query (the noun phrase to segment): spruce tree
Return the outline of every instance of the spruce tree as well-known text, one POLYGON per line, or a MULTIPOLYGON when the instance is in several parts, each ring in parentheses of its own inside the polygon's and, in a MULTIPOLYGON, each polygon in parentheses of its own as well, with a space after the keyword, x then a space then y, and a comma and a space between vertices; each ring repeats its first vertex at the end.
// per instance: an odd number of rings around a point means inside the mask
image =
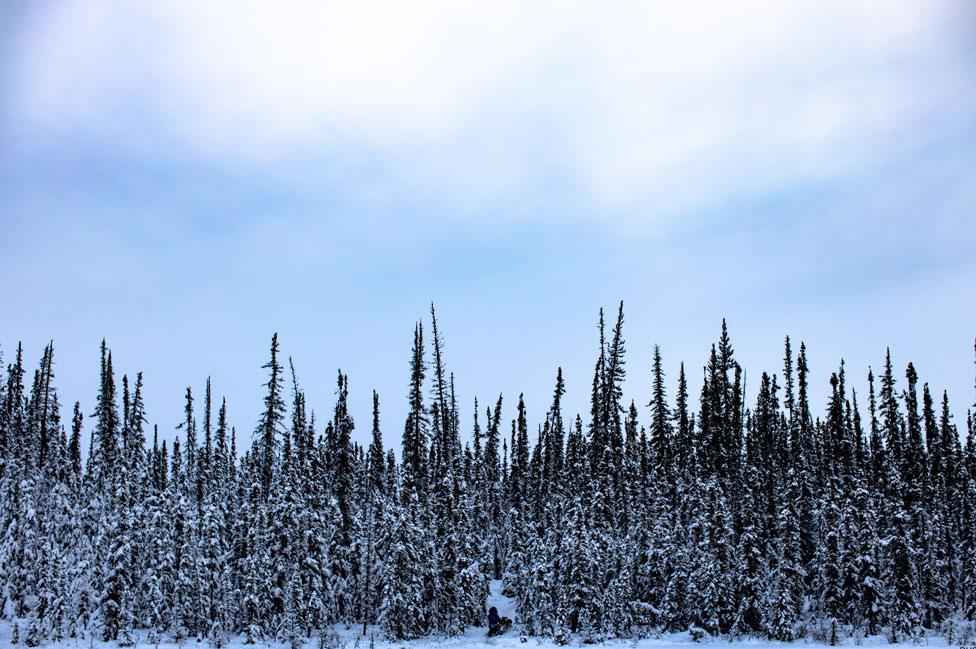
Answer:
POLYGON ((651 411, 650 441, 654 465, 655 474, 662 477, 668 474, 671 460, 671 417, 666 398, 664 379, 664 374, 659 346, 655 344, 654 348, 652 372, 653 376, 652 397, 649 404, 651 411))
POLYGON ((278 360, 279 347, 277 332, 272 336, 270 359, 262 368, 268 370, 268 381, 263 385, 268 389, 264 399, 264 409, 255 433, 259 440, 260 468, 261 483, 265 499, 269 494, 274 474, 277 443, 277 437, 281 430, 285 411, 285 406, 283 396, 283 386, 282 367, 278 360))

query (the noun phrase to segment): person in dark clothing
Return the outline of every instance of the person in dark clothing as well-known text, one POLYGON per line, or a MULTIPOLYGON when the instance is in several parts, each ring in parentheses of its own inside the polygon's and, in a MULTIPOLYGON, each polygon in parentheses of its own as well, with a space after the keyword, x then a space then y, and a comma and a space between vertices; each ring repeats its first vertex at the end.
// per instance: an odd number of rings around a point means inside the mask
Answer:
POLYGON ((489 629, 488 633, 490 637, 496 635, 500 632, 501 624, 501 620, 496 607, 492 606, 489 610, 488 615, 488 625, 489 629))

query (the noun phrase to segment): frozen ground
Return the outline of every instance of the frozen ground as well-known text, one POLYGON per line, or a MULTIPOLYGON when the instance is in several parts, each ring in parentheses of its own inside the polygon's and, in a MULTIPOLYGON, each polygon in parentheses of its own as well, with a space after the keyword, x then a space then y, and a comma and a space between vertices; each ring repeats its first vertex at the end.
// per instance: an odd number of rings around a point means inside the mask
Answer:
MULTIPOLYGON (((749 638, 732 641, 721 639, 709 639, 695 643, 686 632, 636 640, 613 640, 594 645, 582 645, 578 641, 566 645, 572 649, 691 649, 704 646, 716 649, 823 649, 828 645, 806 641, 782 643, 749 638)), ((375 636, 375 649, 565 649, 552 641, 532 638, 524 640, 514 631, 502 636, 491 638, 486 637, 484 629, 471 629, 463 637, 445 638, 431 637, 419 640, 390 642, 381 638, 378 629, 369 629, 375 636)), ((318 649, 321 645, 328 649, 370 649, 370 636, 361 636, 361 628, 336 628, 338 643, 332 641, 322 645, 315 635, 305 643, 305 649, 318 649)), ((117 643, 96 641, 89 639, 72 639, 46 645, 46 649, 119 649, 117 643)), ((134 647, 140 649, 211 649, 208 643, 195 641, 148 643, 140 634, 134 647)), ((273 642, 246 645, 241 638, 232 638, 224 649, 288 649, 287 643, 273 642)), ((5 622, 0 624, 0 647, 5 649, 9 647, 24 648, 23 644, 15 645, 11 644, 11 625, 5 622)), ((848 639, 843 645, 850 648, 857 645, 868 647, 890 646, 882 636, 875 636, 858 643, 848 639)), ((947 647, 947 643, 940 637, 931 637, 911 646, 947 647)))
MULTIPOLYGON (((307 649, 371 649, 371 637, 374 649, 564 649, 553 641, 533 638, 523 638, 514 630, 501 636, 490 638, 486 637, 486 628, 471 628, 461 637, 430 637, 418 640, 390 642, 382 638, 380 630, 374 627, 369 628, 366 636, 362 636, 362 627, 340 625, 335 628, 335 633, 323 642, 316 634, 304 644, 307 649)), ((612 640, 597 644, 582 645, 579 641, 568 644, 572 648, 602 649, 693 649, 704 645, 714 649, 822 649, 828 645, 809 641, 786 643, 746 638, 731 641, 723 639, 707 639, 696 643, 686 632, 636 640, 612 640)), ((178 643, 170 642, 148 643, 143 634, 137 634, 136 649, 211 649, 208 643, 191 640, 178 643)), ((72 639, 46 645, 47 649, 118 649, 117 643, 94 641, 87 639, 72 639)), ((493 581, 487 606, 497 606, 500 615, 516 619, 512 602, 501 594, 500 581, 493 581)), ((245 645, 242 638, 232 638, 224 649, 288 649, 287 643, 271 642, 245 645)), ((882 635, 861 640, 847 639, 843 644, 849 647, 863 646, 867 647, 890 646, 882 635)), ((11 644, 12 625, 8 622, 0 622, 0 649, 25 646, 11 644)), ((909 646, 947 647, 945 638, 934 636, 918 640, 909 646)))

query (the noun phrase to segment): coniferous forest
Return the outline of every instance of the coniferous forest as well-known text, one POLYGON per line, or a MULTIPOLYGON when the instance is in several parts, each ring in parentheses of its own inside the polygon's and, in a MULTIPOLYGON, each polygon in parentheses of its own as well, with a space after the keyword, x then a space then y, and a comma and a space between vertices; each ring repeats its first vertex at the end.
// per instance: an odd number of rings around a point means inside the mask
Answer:
POLYGON ((661 352, 655 347, 651 369, 626 367, 623 307, 612 318, 600 313, 589 413, 565 412, 563 371, 556 370, 551 398, 529 410, 522 396, 475 401, 471 411, 458 404, 435 314, 415 328, 405 422, 386 422, 374 391, 372 421, 354 422, 347 408, 349 379, 339 371, 331 417, 316 419, 275 334, 265 369, 263 413, 252 429, 237 431, 229 425, 233 404, 212 394, 209 378, 201 391, 186 390, 184 420, 174 436, 149 424, 142 375, 118 377, 104 341, 94 412, 58 401, 55 347, 49 344, 32 376, 18 345, 0 387, 0 608, 17 642, 32 646, 67 638, 92 638, 130 644, 136 639, 199 639, 219 648, 233 636, 256 642, 272 639, 299 645, 335 624, 378 627, 389 640, 456 634, 484 624, 490 580, 499 579, 515 602, 520 633, 566 642, 639 637, 673 631, 709 636, 837 640, 878 634, 899 642, 931 632, 957 639, 976 619, 976 417, 957 425, 946 393, 933 394, 912 366, 893 368, 889 355, 867 376, 867 394, 850 389, 843 361, 831 376, 809 376, 806 347, 786 339, 782 367, 760 375, 755 398, 746 400, 745 378, 726 328, 708 352, 700 395, 689 394, 685 365, 676 366, 678 388, 669 395, 661 352), (827 409, 816 413, 808 401, 811 382, 830 381, 827 409), (647 398, 624 403, 626 368, 647 398), (372 430, 368 446, 351 440, 355 426, 372 430))

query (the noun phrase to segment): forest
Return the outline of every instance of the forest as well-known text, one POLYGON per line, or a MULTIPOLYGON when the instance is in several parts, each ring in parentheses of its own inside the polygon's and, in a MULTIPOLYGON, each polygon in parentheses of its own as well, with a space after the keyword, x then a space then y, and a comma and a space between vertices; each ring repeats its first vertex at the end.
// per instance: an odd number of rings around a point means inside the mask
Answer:
POLYGON ((369 628, 391 640, 458 635, 485 624, 489 583, 498 579, 515 603, 517 632, 568 644, 685 631, 693 637, 812 639, 831 644, 878 634, 898 643, 937 633, 952 643, 973 635, 976 599, 976 415, 956 425, 947 393, 933 394, 911 364, 895 369, 889 355, 867 377, 867 395, 849 388, 843 361, 829 377, 810 377, 805 346, 785 338, 782 367, 761 375, 750 399, 726 325, 707 353, 700 395, 690 395, 684 363, 677 367, 677 388, 669 395, 661 351, 655 346, 649 373, 638 372, 641 402, 624 402, 625 335, 622 303, 614 315, 600 311, 589 413, 564 413, 565 383, 559 368, 541 421, 530 423, 523 395, 480 401, 462 418, 434 309, 414 330, 405 422, 385 422, 374 391, 372 422, 354 422, 348 408, 349 378, 339 371, 331 417, 316 421, 291 363, 272 336, 265 372, 262 413, 253 428, 240 433, 230 425, 229 403, 211 392, 186 390, 183 422, 175 433, 149 425, 141 373, 117 379, 109 346, 103 341, 94 412, 58 401, 54 343, 48 345, 31 377, 18 344, 0 384, 0 614, 13 628, 13 641, 30 647, 77 637, 118 642, 196 639, 218 648, 237 638, 244 642, 283 641, 297 648, 336 624, 369 628), (810 381, 829 381, 825 411, 812 411, 810 381), (353 441, 354 426, 370 426, 369 445, 353 441))

